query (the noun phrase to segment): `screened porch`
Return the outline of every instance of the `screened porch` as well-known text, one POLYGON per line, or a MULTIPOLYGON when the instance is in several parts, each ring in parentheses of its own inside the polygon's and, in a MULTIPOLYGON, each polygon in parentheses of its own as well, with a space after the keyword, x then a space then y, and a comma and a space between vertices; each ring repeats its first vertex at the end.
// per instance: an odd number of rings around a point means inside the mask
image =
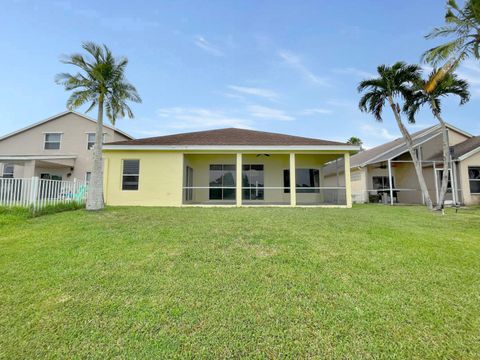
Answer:
POLYGON ((323 178, 323 166, 344 156, 344 154, 300 153, 254 153, 196 154, 184 154, 183 197, 183 205, 260 206, 347 206, 347 198, 344 172, 335 178, 323 178), (295 171, 291 172, 294 167, 295 171))

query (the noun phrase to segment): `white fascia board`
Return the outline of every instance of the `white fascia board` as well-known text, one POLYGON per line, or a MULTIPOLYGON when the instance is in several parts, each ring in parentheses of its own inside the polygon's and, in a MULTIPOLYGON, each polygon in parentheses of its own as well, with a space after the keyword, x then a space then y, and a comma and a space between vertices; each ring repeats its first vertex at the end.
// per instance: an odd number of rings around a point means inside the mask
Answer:
POLYGON ((470 133, 466 131, 462 130, 457 127, 454 126, 449 123, 446 123, 446 127, 451 129, 470 138, 474 136, 470 133))
POLYGON ((479 152, 480 152, 480 147, 478 147, 463 155, 458 158, 459 161, 462 161, 479 152))
POLYGON ((199 145, 174 145, 170 146, 150 145, 104 145, 103 150, 156 150, 173 151, 177 150, 187 151, 191 150, 200 151, 267 151, 342 151, 358 151, 360 150, 359 146, 341 145, 330 145, 308 146, 244 146, 222 145, 217 146, 199 145))
MULTIPOLYGON (((381 157, 387 153, 392 151, 405 145, 405 143, 396 146, 387 151, 384 152, 361 164, 356 166, 363 167, 376 163, 373 161, 381 157)), ((415 148, 436 137, 440 135, 440 133, 438 133, 413 146, 415 148)), ((424 136, 435 130, 438 130, 439 126, 438 124, 435 128, 430 131, 421 134, 412 139, 413 140, 418 139, 416 138, 424 136)), ((407 150, 390 158, 390 160, 397 156, 398 156, 408 151, 408 148, 407 150)))

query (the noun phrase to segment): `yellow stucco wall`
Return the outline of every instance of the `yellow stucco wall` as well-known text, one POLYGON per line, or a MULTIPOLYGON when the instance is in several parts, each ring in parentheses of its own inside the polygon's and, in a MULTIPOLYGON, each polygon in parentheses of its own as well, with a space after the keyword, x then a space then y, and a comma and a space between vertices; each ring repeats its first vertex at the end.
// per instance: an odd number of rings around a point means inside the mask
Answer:
MULTIPOLYGON (((203 153, 188 153, 165 151, 120 151, 104 150, 104 157, 104 192, 107 205, 175 206, 181 206, 183 202, 184 171, 188 165, 193 169, 193 187, 209 187, 209 165, 214 164, 236 164, 236 153, 223 154, 203 153), (121 189, 122 175, 122 163, 123 159, 140 159, 140 167, 139 189, 135 191, 125 191, 121 189)), ((289 169, 289 153, 271 153, 267 156, 247 153, 242 155, 242 164, 264 164, 264 187, 283 187, 283 169, 289 169)), ((298 153, 296 159, 296 168, 320 168, 324 164, 342 154, 317 153, 313 154, 298 153)), ((290 194, 286 193, 281 189, 264 189, 264 202, 290 205, 290 194)), ((315 193, 299 193, 297 197, 297 202, 314 203, 322 200, 320 195, 315 193)), ((209 189, 194 189, 192 203, 208 202, 209 189)), ((345 186, 344 179, 339 186, 345 186)))
POLYGON ((104 151, 105 167, 104 175, 105 185, 105 200, 107 205, 130 205, 153 206, 181 206, 182 202, 183 158, 183 154, 179 152, 135 151, 104 151), (124 191, 121 186, 122 182, 122 159, 140 159, 139 189, 135 191, 124 191))

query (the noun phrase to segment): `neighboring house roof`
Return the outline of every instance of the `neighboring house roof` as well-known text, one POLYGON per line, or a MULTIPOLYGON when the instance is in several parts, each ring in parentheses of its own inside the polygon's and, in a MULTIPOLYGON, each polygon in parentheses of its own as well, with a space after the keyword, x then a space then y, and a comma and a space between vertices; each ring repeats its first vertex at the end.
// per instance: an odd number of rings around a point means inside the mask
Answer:
MULTIPOLYGON (((351 168, 363 167, 369 165, 387 161, 397 157, 407 152, 408 149, 403 138, 398 138, 394 140, 378 146, 358 153, 352 156, 350 160, 350 164, 351 168)), ((414 146, 417 146, 441 134, 440 125, 435 125, 411 134, 414 146)), ((337 165, 341 169, 343 169, 343 159, 339 159, 337 163, 331 163, 325 166, 324 170, 324 174, 334 174, 337 165)), ((471 138, 473 135, 458 128, 448 123, 446 127, 471 138)))
MULTIPOLYGON (((61 117, 70 113, 77 115, 85 119, 96 123, 96 120, 93 119, 84 114, 79 113, 75 111, 69 110, 62 112, 53 116, 25 127, 13 132, 0 137, 0 141, 15 135, 21 133, 38 126, 61 117)), ((117 132, 131 139, 134 139, 134 137, 114 127, 104 123, 104 126, 117 132)))
POLYGON ((226 128, 222 129, 193 132, 125 141, 120 141, 106 144, 105 149, 115 149, 119 147, 141 146, 148 147, 182 147, 201 146, 205 147, 212 146, 260 146, 279 147, 302 146, 333 146, 345 148, 347 150, 355 150, 359 147, 344 143, 318 139, 287 135, 275 133, 242 129, 234 128, 226 128))
MULTIPOLYGON (((475 136, 460 143, 450 147, 451 156, 455 160, 462 160, 480 151, 480 136, 475 136)), ((443 161, 443 151, 440 151, 431 157, 429 160, 439 161, 443 161)))
MULTIPOLYGON (((398 138, 394 140, 354 155, 351 159, 351 167, 360 167, 380 162, 387 161, 388 159, 392 159, 408 151, 408 149, 403 138, 398 138)), ((440 125, 435 125, 411 134, 414 146, 419 145, 440 134, 440 125)), ((457 128, 450 124, 447 124, 447 128, 451 129, 468 137, 472 137, 473 135, 457 128)))

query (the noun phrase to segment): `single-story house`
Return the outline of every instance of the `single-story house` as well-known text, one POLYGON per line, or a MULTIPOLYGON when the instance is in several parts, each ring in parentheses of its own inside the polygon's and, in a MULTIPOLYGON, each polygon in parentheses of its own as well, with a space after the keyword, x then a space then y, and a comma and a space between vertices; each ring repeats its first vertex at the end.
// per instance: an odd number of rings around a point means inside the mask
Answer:
POLYGON ((335 206, 351 207, 350 180, 350 154, 360 150, 357 146, 331 141, 235 128, 229 128, 107 143, 104 147, 104 194, 106 205, 170 206, 335 206), (342 159, 345 165, 343 181, 327 186, 323 174, 323 166, 337 159, 342 159))
MULTIPOLYGON (((361 203, 374 202, 413 204, 423 204, 423 200, 413 163, 403 138, 399 138, 381 145, 353 155, 350 160, 352 196, 353 202, 361 203)), ((446 203, 471 205, 480 203, 480 137, 473 135, 450 124, 447 124, 448 136, 450 147, 449 182, 446 203)), ((412 134, 415 150, 421 159, 423 172, 431 198, 434 203, 438 202, 443 169, 442 133, 439 125, 435 125, 412 134)), ((343 163, 340 158, 337 162, 332 162, 325 170, 325 176, 328 182, 336 181, 339 176, 343 176, 343 163)))

